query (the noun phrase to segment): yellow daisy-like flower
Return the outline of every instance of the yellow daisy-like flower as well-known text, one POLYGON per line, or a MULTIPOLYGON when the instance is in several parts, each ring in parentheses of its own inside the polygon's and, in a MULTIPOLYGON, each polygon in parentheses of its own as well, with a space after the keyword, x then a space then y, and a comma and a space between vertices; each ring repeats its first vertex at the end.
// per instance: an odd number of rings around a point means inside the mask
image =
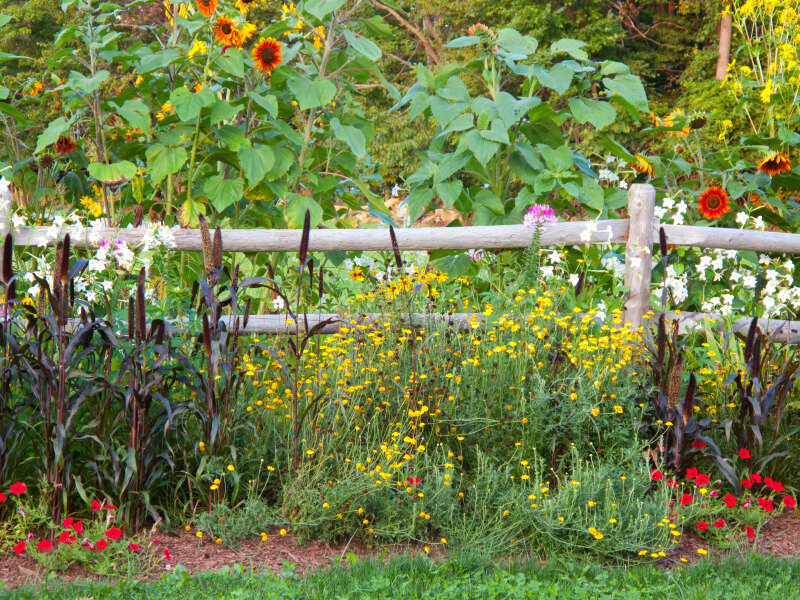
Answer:
POLYGON ((241 14, 247 14, 252 5, 256 4, 259 0, 237 0, 235 6, 239 9, 241 14))
POLYGON ((192 46, 188 54, 188 58, 191 59, 194 55, 199 54, 205 54, 208 49, 204 42, 198 39, 194 41, 192 46))
POLYGON ((618 405, 615 405, 613 408, 616 413, 622 414, 624 411, 623 407, 618 405))
POLYGON ((256 27, 251 24, 245 23, 241 28, 237 28, 237 21, 223 15, 218 17, 213 26, 214 34, 214 39, 224 45, 239 48, 255 33, 256 27))
POLYGON ((100 217, 103 213, 103 206, 92 198, 88 196, 83 196, 85 197, 80 198, 80 204, 85 207, 91 216, 96 219, 100 217))
POLYGON ((314 31, 314 37, 313 44, 316 49, 323 49, 326 36, 324 26, 320 25, 314 31))
POLYGON ((631 165, 634 170, 638 173, 644 174, 650 179, 655 178, 655 172, 653 166, 641 155, 638 152, 635 156, 637 163, 631 165))

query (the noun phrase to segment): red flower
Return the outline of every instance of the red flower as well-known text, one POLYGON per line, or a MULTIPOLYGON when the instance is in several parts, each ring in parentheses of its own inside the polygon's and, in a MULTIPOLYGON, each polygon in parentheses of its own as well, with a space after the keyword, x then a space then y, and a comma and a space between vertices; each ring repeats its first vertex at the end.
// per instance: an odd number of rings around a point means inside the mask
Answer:
POLYGON ((169 551, 166 549, 164 549, 164 555, 166 560, 169 561, 171 560, 171 556, 169 551))
POLYGON ((695 481, 696 485, 701 486, 705 485, 709 483, 709 476, 704 474, 699 474, 695 479, 695 481))
POLYGON ((752 474, 750 478, 752 482, 758 484, 762 483, 762 479, 761 475, 757 474, 752 474))
POLYGON ((51 548, 52 548, 52 543, 47 540, 43 540, 38 543, 37 544, 37 549, 43 552, 45 552, 51 548))
POLYGON ((721 518, 715 522, 714 521, 713 526, 720 529, 725 528, 725 524, 724 520, 721 518))
POLYGON ((704 531, 708 529, 708 524, 704 522, 700 521, 701 522, 698 522, 696 526, 698 530, 704 531))
POLYGON ((96 544, 97 551, 101 551, 105 549, 108 545, 108 544, 104 539, 100 539, 96 544))
POLYGON ((117 509, 117 506, 112 505, 108 504, 103 504, 102 509, 113 510, 117 509))
POLYGON ((695 468, 691 468, 686 471, 686 478, 688 479, 692 479, 698 476, 698 470, 695 468))
POLYGON ((680 499, 679 501, 682 505, 686 506, 692 503, 693 498, 692 494, 684 493, 680 499))
POLYGON ((728 201, 729 195, 725 190, 716 186, 711 186, 702 192, 698 199, 698 208, 705 219, 717 219, 723 216, 726 212, 730 210, 731 206, 728 201))
POLYGON ((758 502, 760 507, 764 510, 768 512, 774 510, 774 506, 772 501, 773 500, 769 499, 758 498, 758 502))
POLYGON ((782 505, 783 504, 789 508, 794 508, 796 505, 796 500, 791 496, 785 496, 782 501, 782 505))
POLYGON ((131 551, 137 551, 141 548, 140 547, 138 544, 131 542, 129 542, 128 547, 131 551))
POLYGON ((741 483, 744 487, 749 489, 753 487, 753 482, 750 480, 752 479, 744 478, 741 483))
POLYGON ((767 477, 764 481, 764 485, 769 488, 777 492, 785 491, 785 489, 781 482, 775 481, 767 477))
POLYGON ((62 521, 62 525, 65 529, 69 529, 72 525, 73 523, 73 519, 72 517, 68 517, 62 521))
POLYGON ((74 538, 70 536, 70 532, 68 530, 61 533, 58 538, 58 542, 63 543, 61 544, 71 545, 74 538))
POLYGON ((410 477, 408 478, 409 484, 410 486, 416 485, 420 483, 420 478, 418 477, 410 477))
POLYGON ((671 479, 670 478, 667 482, 668 487, 673 488, 673 489, 678 487, 678 485, 676 481, 671 479))
POLYGON ((16 482, 10 486, 10 492, 14 495, 19 495, 24 494, 27 490, 27 486, 20 482, 16 482))
POLYGON ((751 457, 749 450, 743 448, 739 450, 738 454, 740 458, 745 459, 750 459, 751 457))
POLYGON ((4 493, 0 492, 0 503, 1 503, 6 501, 6 497, 4 493))
POLYGON ((651 471, 651 480, 661 480, 663 476, 662 472, 656 469, 655 469, 651 471))
POLYGON ((748 538, 755 538, 755 533, 752 527, 748 525, 744 527, 748 538))
POLYGON ((724 503, 725 503, 726 507, 731 508, 735 507, 737 502, 737 498, 731 494, 727 494, 723 499, 724 503))
POLYGON ((100 510, 102 506, 100 502, 95 499, 93 499, 91 505, 92 512, 93 514, 96 512, 100 510))
POLYGON ((24 541, 20 541, 17 545, 15 545, 13 549, 15 553, 16 554, 20 554, 24 552, 26 548, 26 544, 24 541))
POLYGON ((76 534, 80 535, 83 534, 84 528, 83 522, 79 521, 75 521, 74 523, 73 521, 72 527, 76 534))
POLYGON ((111 527, 111 528, 107 530, 105 534, 109 539, 113 540, 117 540, 121 537, 122 533, 120 529, 115 527, 111 527))
POLYGON ((704 448, 706 447, 705 443, 704 443, 700 441, 696 441, 692 443, 692 448, 704 448))

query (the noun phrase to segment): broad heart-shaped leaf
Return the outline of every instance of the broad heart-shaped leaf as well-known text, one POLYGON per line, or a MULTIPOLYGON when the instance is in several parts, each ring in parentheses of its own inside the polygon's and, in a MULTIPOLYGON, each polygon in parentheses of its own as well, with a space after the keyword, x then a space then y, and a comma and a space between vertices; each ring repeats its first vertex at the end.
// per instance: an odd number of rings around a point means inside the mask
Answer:
POLYGON ((500 117, 505 125, 506 129, 510 129, 515 126, 524 115, 532 108, 538 105, 542 101, 537 97, 525 97, 518 100, 513 96, 505 91, 501 91, 497 96, 496 101, 496 106, 500 117))
POLYGON ((429 98, 431 112, 436 121, 444 128, 452 121, 458 117, 462 112, 468 108, 468 104, 464 102, 458 102, 454 104, 447 100, 434 95, 429 98))
POLYGON ((139 100, 133 100, 129 99, 124 102, 122 106, 118 107, 116 111, 128 124, 131 128, 137 128, 145 132, 150 131, 151 121, 149 107, 143 102, 139 100))
POLYGON ((378 60, 382 55, 381 49, 372 41, 363 37, 358 37, 351 31, 345 28, 344 32, 344 36, 350 46, 358 53, 373 61, 378 60))
POLYGON ((68 88, 81 92, 83 94, 89 94, 99 89, 101 83, 109 78, 110 72, 105 70, 100 70, 92 77, 87 77, 76 71, 71 71, 66 84, 68 88))
POLYGON ((422 63, 418 63, 416 69, 417 79, 420 84, 426 89, 431 90, 434 86, 434 77, 430 70, 422 63))
POLYGON ((175 147, 169 148, 161 144, 156 143, 148 147, 146 151, 146 155, 148 162, 148 172, 151 178, 151 183, 156 185, 162 181, 167 175, 177 173, 183 166, 187 158, 187 152, 185 148, 181 147, 175 147))
POLYGON ((63 134, 69 128, 69 124, 64 117, 59 117, 51 122, 42 134, 39 135, 35 151, 37 153, 54 143, 58 140, 59 136, 63 134))
POLYGON ((294 154, 289 149, 282 147, 273 148, 273 150, 275 157, 274 163, 270 170, 266 173, 265 177, 267 181, 272 182, 283 176, 290 168, 292 164, 296 159, 294 154))
POLYGON ((459 153, 465 149, 469 149, 478 161, 484 165, 490 161, 495 155, 499 147, 498 143, 493 141, 487 140, 481 137, 481 132, 473 129, 465 134, 459 142, 458 147, 459 153))
POLYGON ((271 94, 264 96, 252 91, 247 94, 254 102, 263 108, 274 118, 276 118, 278 114, 278 102, 276 97, 271 94))
POLYGON ((245 176, 250 184, 254 185, 264 179, 266 174, 272 167, 275 161, 275 156, 272 150, 269 146, 261 146, 255 147, 243 146, 237 154, 240 166, 243 170, 245 176))
POLYGON ((499 46, 508 52, 515 54, 519 54, 527 56, 537 51, 538 44, 537 40, 530 36, 521 34, 517 31, 513 29, 503 29, 498 32, 495 42, 499 46))
POLYGON ((149 46, 144 46, 135 53, 139 56, 139 62, 136 68, 139 73, 142 74, 165 67, 179 59, 181 55, 175 48, 169 48, 161 52, 153 53, 149 46))
POLYGON ((309 0, 304 5, 304 11, 312 15, 321 20, 330 13, 339 8, 343 5, 345 0, 309 0))
POLYGON ((501 199, 488 189, 481 189, 476 195, 473 201, 473 206, 476 210, 479 207, 483 207, 491 211, 497 215, 501 216, 505 214, 505 208, 501 199))
POLYGON ((301 228, 303 225, 306 211, 309 211, 311 219, 311 226, 314 227, 322 221, 323 215, 323 209, 313 198, 294 193, 287 193, 285 197, 286 202, 285 211, 286 221, 294 228, 301 228))
POLYGON ((576 98, 569 99, 569 107, 575 119, 582 124, 589 122, 597 128, 601 129, 613 123, 616 117, 616 110, 609 102, 593 100, 587 100, 576 98))
POLYGON ((307 77, 300 75, 296 75, 288 80, 288 87, 295 96, 301 110, 327 105, 334 97, 336 93, 336 86, 331 81, 324 79, 318 79, 312 80, 307 77))
POLYGON ((606 89, 615 94, 640 111, 649 112, 649 107, 646 92, 640 79, 630 74, 624 73, 616 75, 613 79, 608 77, 603 78, 603 83, 606 89))
POLYGON ((228 101, 219 99, 214 102, 212 106, 210 116, 210 124, 215 125, 220 122, 228 120, 238 113, 240 110, 238 107, 231 105, 228 101))
POLYGON ((207 88, 203 88, 198 92, 194 92, 184 87, 179 87, 171 93, 169 101, 176 109, 178 115, 182 120, 187 121, 196 118, 202 109, 212 104, 215 99, 213 92, 207 88))
POLYGON ((455 180, 450 182, 443 182, 435 185, 435 191, 447 208, 451 208, 463 190, 463 183, 459 180, 455 180))
POLYGON ((443 98, 458 102, 470 102, 470 95, 466 86, 458 76, 450 76, 443 86, 437 88, 436 93, 443 98))
POLYGON ((504 144, 510 144, 510 140, 508 136, 508 133, 503 123, 500 119, 494 119, 491 123, 491 128, 487 130, 479 131, 482 138, 504 144))
POLYGON ((179 221, 182 226, 194 228, 198 226, 198 218, 200 214, 205 214, 205 206, 200 202, 192 199, 188 199, 183 204, 179 213, 179 221))
POLYGON ((332 130, 337 139, 345 143, 359 159, 366 156, 366 138, 363 132, 355 126, 349 125, 343 125, 335 116, 330 122, 332 130))
POLYGON ((466 47, 478 44, 481 39, 477 36, 462 36, 452 40, 445 45, 445 47, 450 48, 459 48, 466 47))
POLYGON ((548 70, 539 65, 533 65, 530 69, 538 81, 544 86, 554 90, 559 94, 563 94, 569 87, 571 83, 573 75, 573 71, 566 66, 561 64, 557 64, 548 70))
POLYGON ((227 181, 217 174, 206 179, 204 183, 203 190, 212 206, 219 212, 223 212, 227 208, 240 200, 244 191, 244 179, 237 177, 227 181))
POLYGON ((473 127, 474 123, 474 116, 470 113, 463 113, 454 119, 444 128, 439 133, 439 135, 446 135, 450 133, 467 130, 473 127))
POLYGON ((121 161, 113 164, 91 163, 88 167, 88 172, 94 178, 104 182, 111 182, 118 181, 123 178, 130 179, 136 174, 136 165, 129 161, 121 161))
POLYGON ((564 172, 568 170, 573 165, 574 157, 573 153, 567 146, 563 146, 553 149, 544 144, 538 144, 537 147, 545 161, 548 168, 555 173, 564 172))
POLYGON ((375 194, 371 191, 366 183, 358 179, 352 179, 351 182, 359 188, 359 189, 366 198, 372 208, 370 212, 372 214, 382 214, 387 216, 391 214, 385 205, 384 199, 375 194))
POLYGON ((579 200, 582 207, 595 217, 602 215, 605 201, 604 193, 597 181, 584 175, 582 184, 571 182, 564 183, 562 187, 566 192, 579 200))
POLYGON ((550 49, 552 54, 564 53, 568 54, 577 60, 588 60, 588 53, 582 49, 587 46, 587 43, 578 40, 567 38, 563 38, 551 44, 550 49))
POLYGON ((244 77, 245 72, 242 51, 236 48, 228 47, 223 55, 215 53, 214 58, 215 65, 219 67, 220 70, 228 73, 236 77, 244 77))
POLYGON ((430 203, 434 195, 434 190, 424 184, 417 187, 409 193, 405 201, 408 208, 408 214, 411 221, 415 221, 423 211, 430 203))

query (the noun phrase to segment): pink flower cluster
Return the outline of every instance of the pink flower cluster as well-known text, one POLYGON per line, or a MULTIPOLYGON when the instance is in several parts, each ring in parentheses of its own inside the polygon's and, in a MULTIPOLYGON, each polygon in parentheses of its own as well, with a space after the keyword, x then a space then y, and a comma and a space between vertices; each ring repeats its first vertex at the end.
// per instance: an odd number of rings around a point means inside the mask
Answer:
POLYGON ((540 227, 555 224, 557 220, 554 209, 548 205, 534 204, 528 208, 528 210, 524 217, 523 222, 524 226, 529 227, 540 227))

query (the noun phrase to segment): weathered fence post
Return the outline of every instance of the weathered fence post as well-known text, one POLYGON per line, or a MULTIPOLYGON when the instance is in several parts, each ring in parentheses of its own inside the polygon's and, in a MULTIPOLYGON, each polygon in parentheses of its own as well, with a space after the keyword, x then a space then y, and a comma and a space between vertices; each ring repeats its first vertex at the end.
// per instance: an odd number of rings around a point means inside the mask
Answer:
POLYGON ((624 320, 637 329, 642 323, 643 317, 650 307, 653 235, 653 226, 655 202, 655 189, 650 184, 633 184, 630 189, 628 206, 629 224, 626 252, 624 283, 629 289, 625 305, 624 320))
POLYGON ((4 178, 0 178, 0 238, 5 238, 5 236, 11 229, 12 195, 10 182, 4 178))

